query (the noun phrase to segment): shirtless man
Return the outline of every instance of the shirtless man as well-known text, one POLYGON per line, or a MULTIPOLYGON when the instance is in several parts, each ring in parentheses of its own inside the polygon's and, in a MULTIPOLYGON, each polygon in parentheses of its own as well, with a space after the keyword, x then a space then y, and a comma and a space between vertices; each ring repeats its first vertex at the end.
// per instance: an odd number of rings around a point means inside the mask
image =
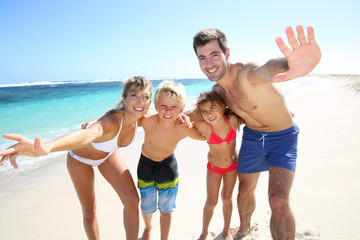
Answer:
POLYGON ((202 70, 209 80, 218 82, 213 89, 223 96, 228 107, 245 121, 246 125, 244 129, 242 144, 239 154, 238 171, 239 182, 238 207, 240 218, 240 227, 235 235, 235 239, 240 239, 250 231, 250 221, 255 208, 255 197, 254 193, 260 173, 264 171, 269 171, 269 182, 268 197, 272 213, 270 223, 270 228, 273 239, 295 239, 295 221, 289 206, 289 194, 294 176, 296 164, 298 127, 294 123, 283 96, 275 87, 273 82, 285 81, 306 75, 311 72, 321 59, 320 49, 315 40, 313 28, 309 26, 307 30, 308 35, 306 39, 303 27, 299 25, 296 29, 298 37, 296 38, 291 27, 286 28, 286 34, 292 50, 288 48, 280 37, 276 38, 277 45, 286 58, 273 59, 261 66, 251 63, 246 64, 238 63, 232 65, 229 61, 229 51, 225 35, 217 29, 206 29, 199 32, 194 38, 193 46, 202 70))

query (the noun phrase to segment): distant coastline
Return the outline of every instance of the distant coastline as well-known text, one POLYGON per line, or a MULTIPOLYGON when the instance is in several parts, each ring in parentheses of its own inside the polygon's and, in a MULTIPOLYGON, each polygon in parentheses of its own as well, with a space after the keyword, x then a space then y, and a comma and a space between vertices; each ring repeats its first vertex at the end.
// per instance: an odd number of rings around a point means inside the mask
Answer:
MULTIPOLYGON (((0 81, 0 88, 7 87, 16 87, 44 85, 51 85, 72 84, 81 84, 98 83, 123 82, 125 81, 129 78, 122 77, 124 78, 114 79, 109 79, 87 80, 80 80, 58 81, 46 81, 32 82, 10 83, 1 83, 0 81)), ((151 81, 155 81, 172 80, 176 81, 177 80, 185 80, 183 81, 192 80, 206 80, 206 78, 196 77, 193 78, 189 77, 184 78, 178 77, 171 77, 153 78, 149 78, 151 77, 147 78, 151 81)), ((308 77, 345 77, 350 78, 360 76, 360 74, 309 74, 308 77)))
MULTIPOLYGON (((122 82, 124 82, 129 78, 123 78, 119 79, 114 79, 94 80, 82 80, 56 81, 49 81, 31 82, 11 83, 0 83, 0 88, 9 87, 16 87, 33 86, 52 85, 73 84, 80 84, 101 83, 122 82)), ((191 80, 206 80, 206 78, 177 78, 173 77, 175 78, 147 78, 151 81, 176 80, 186 80, 184 81, 191 80)))

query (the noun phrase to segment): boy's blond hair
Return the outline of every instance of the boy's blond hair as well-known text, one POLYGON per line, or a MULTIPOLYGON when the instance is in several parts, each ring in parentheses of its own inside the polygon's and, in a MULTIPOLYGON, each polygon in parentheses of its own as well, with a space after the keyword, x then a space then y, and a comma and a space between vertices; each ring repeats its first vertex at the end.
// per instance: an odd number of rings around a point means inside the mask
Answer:
POLYGON ((157 104, 159 100, 160 95, 163 95, 168 96, 174 98, 179 102, 180 108, 184 108, 186 104, 186 95, 185 88, 182 84, 178 84, 172 81, 166 81, 168 80, 161 82, 160 84, 157 88, 154 99, 155 104, 157 104))

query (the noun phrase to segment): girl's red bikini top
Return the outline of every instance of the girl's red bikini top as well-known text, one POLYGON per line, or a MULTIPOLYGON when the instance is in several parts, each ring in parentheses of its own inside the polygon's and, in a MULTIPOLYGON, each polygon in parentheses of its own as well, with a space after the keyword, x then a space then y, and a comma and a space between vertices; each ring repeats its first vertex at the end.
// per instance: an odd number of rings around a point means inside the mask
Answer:
POLYGON ((221 144, 223 142, 227 142, 227 144, 231 144, 229 143, 236 138, 236 134, 235 130, 231 127, 226 117, 224 115, 224 118, 226 121, 229 127, 230 128, 228 133, 225 139, 223 139, 216 134, 213 129, 212 125, 210 125, 211 127, 211 134, 209 140, 206 142, 209 144, 221 144))

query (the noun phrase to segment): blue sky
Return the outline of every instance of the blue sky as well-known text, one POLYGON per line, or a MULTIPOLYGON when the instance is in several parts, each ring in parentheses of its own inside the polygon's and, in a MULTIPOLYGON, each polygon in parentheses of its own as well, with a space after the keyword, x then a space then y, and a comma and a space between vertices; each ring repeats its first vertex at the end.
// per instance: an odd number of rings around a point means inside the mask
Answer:
POLYGON ((229 42, 231 62, 245 62, 254 61, 260 64, 271 58, 282 56, 274 40, 278 36, 285 38, 285 27, 300 24, 314 26, 316 38, 322 50, 322 60, 313 73, 360 74, 360 62, 359 58, 360 34, 359 28, 360 18, 358 1, 317 1, 313 0, 293 1, 262 1, 240 0, 235 1, 191 0, 174 1, 168 0, 97 1, 89 0, 84 1, 68 0, 57 1, 41 0, 0 0, 0 83, 15 83, 28 82, 119 79, 135 75, 142 75, 152 78, 192 78, 205 77, 200 70, 192 46, 192 37, 203 28, 217 28, 226 33, 229 42))

